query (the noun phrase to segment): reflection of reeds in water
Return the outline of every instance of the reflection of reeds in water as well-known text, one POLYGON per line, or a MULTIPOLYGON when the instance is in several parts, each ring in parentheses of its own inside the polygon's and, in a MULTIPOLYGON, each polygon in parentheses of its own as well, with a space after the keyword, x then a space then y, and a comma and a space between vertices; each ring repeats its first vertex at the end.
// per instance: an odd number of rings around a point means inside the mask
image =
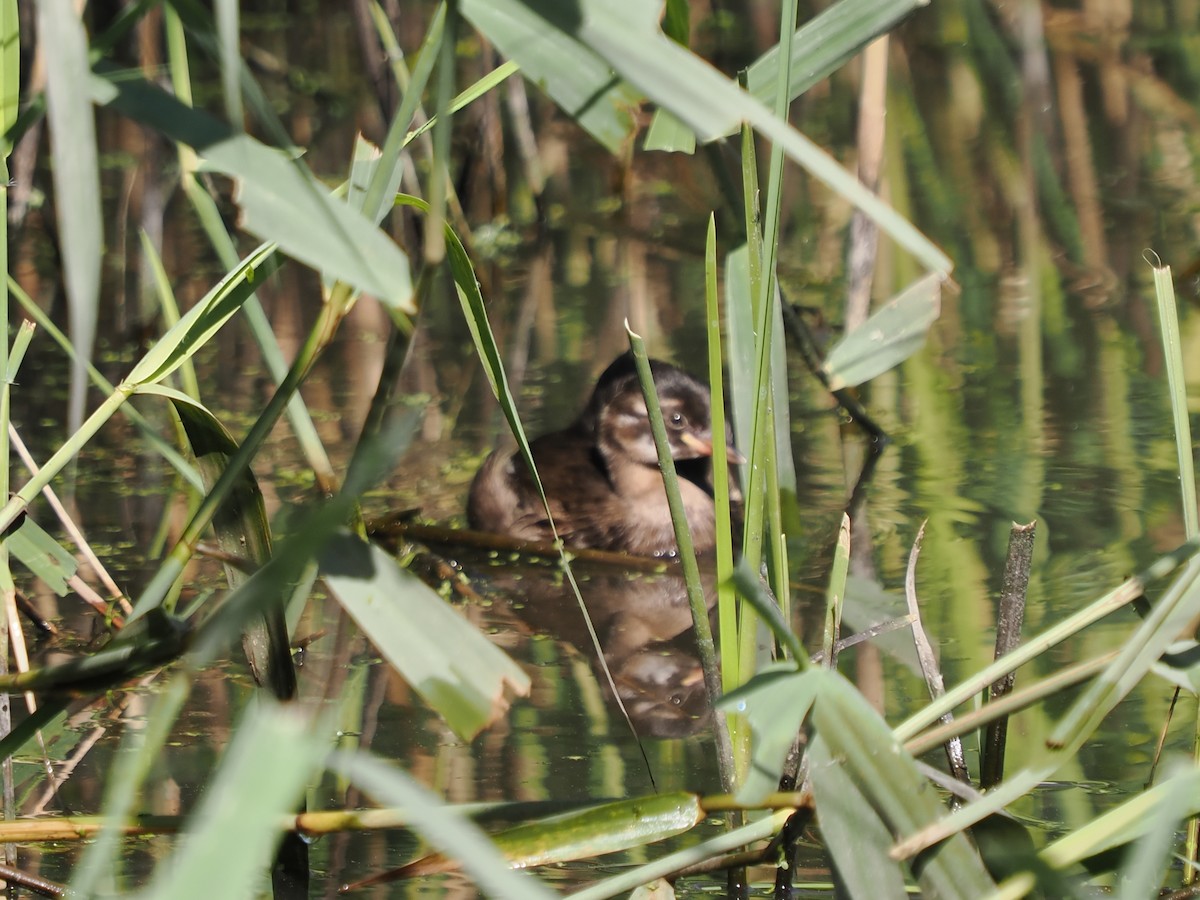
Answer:
MULTIPOLYGON (((589 568, 580 578, 580 589, 617 690, 639 738, 681 737, 699 732, 709 721, 709 703, 692 630, 692 617, 682 576, 677 573, 635 574, 607 568, 589 568)), ((596 666, 591 640, 573 595, 552 572, 534 567, 525 569, 508 567, 470 570, 480 576, 481 590, 504 599, 535 633, 566 642, 596 666)), ((710 570, 706 584, 710 605, 715 603, 715 587, 710 570)), ((607 689, 607 679, 597 670, 596 681, 607 689)))

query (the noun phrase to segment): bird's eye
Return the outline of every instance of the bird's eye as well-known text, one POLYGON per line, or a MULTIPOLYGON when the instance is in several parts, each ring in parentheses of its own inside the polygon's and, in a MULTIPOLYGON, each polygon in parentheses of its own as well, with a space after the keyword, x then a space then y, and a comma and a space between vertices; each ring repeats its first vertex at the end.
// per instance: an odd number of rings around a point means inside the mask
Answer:
POLYGON ((683 428, 685 421, 684 415, 678 412, 673 412, 668 418, 669 424, 674 428, 683 428))

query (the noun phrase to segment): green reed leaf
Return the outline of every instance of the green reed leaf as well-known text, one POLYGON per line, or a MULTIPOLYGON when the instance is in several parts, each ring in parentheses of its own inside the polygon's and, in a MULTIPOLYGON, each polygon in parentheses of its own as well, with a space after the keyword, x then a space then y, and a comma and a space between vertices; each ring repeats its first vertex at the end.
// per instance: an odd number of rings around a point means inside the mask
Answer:
POLYGON ((930 328, 939 315, 941 286, 944 279, 938 274, 930 274, 920 279, 878 309, 858 328, 843 338, 828 354, 822 366, 827 377, 829 390, 833 391, 861 384, 893 368, 915 353, 923 346, 930 328))
POLYGON ((46 54, 46 89, 56 203, 55 210, 61 241, 65 283, 70 315, 70 335, 79 355, 72 363, 69 428, 77 429, 83 417, 87 378, 86 361, 90 360, 98 319, 101 259, 104 231, 101 213, 98 156, 93 112, 88 89, 89 78, 87 37, 80 17, 70 0, 43 0, 37 4, 39 45, 46 54))
POLYGON ((530 677, 423 582, 379 548, 344 533, 331 539, 320 555, 322 576, 334 595, 384 657, 460 737, 469 739, 506 712, 511 694, 526 695, 531 687, 530 677))

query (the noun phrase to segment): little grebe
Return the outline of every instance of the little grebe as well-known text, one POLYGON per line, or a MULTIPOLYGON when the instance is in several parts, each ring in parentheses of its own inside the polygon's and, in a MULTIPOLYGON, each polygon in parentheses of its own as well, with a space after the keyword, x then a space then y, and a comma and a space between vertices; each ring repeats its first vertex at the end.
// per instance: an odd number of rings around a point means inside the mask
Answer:
MULTIPOLYGON (((559 535, 568 546, 624 551, 644 555, 673 555, 677 548, 649 419, 632 355, 627 353, 616 359, 599 378, 587 407, 570 427, 535 439, 531 448, 559 535)), ((710 395, 706 385, 677 368, 653 359, 650 363, 673 458, 680 476, 680 489, 696 552, 712 551, 715 543, 714 502, 712 497, 710 395)), ((548 542, 554 537, 531 476, 518 452, 497 450, 487 458, 471 485, 467 513, 472 528, 504 533, 520 539, 548 542)), ((732 463, 745 461, 731 445, 726 456, 732 463)))

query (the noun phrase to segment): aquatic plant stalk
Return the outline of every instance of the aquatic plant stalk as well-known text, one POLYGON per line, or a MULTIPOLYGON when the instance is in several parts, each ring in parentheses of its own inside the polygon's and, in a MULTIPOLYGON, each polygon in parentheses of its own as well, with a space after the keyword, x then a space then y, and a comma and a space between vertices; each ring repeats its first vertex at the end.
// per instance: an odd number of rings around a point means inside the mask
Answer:
MULTIPOLYGON (((1024 616, 1036 527, 1035 521, 1024 525, 1014 523, 1010 530, 1010 537, 996 631, 995 656, 998 660, 1019 645, 1024 616)), ((985 791, 1003 779, 1008 718, 1001 718, 989 724, 981 751, 980 772, 980 785, 985 791)), ((999 699, 1011 692, 1015 681, 1015 673, 1011 673, 989 687, 988 698, 990 702, 999 699)))
POLYGON ((902 839, 894 850, 896 856, 906 858, 1002 809, 1037 786, 1076 754, 1104 718, 1146 674, 1193 617, 1200 613, 1200 560, 1192 556, 1111 664, 1074 703, 1047 739, 1045 751, 1033 762, 1011 776, 980 800, 967 804, 936 825, 902 839))
MULTIPOLYGON (((722 694, 722 678, 708 616, 708 608, 677 476, 643 338, 631 330, 627 320, 625 326, 634 358, 652 432, 674 529, 703 672, 711 703, 715 704, 722 694)), ((733 790, 735 785, 733 752, 726 717, 717 715, 713 717, 718 757, 723 786, 727 790, 733 790)), ((714 458, 724 453, 724 444, 718 445, 714 441, 714 458)))
POLYGON ((897 739, 906 741, 934 723, 946 712, 951 711, 986 689, 990 684, 1044 653, 1049 649, 1143 595, 1147 585, 1167 575, 1200 552, 1200 540, 1186 542, 1174 551, 1159 558, 1140 574, 1131 578, 1082 609, 1028 640, 1003 658, 994 662, 949 690, 943 697, 921 709, 895 728, 897 739))

